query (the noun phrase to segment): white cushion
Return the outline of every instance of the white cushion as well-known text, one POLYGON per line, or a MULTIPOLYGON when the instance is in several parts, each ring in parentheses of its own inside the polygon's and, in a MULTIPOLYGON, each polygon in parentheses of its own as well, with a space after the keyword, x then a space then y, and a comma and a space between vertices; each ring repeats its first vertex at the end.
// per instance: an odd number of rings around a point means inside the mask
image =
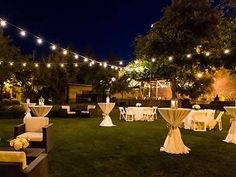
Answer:
POLYGON ((25 152, 21 152, 9 151, 0 151, 0 162, 17 162, 22 163, 22 169, 25 169, 27 167, 26 160, 26 156, 25 152))
POLYGON ((88 114, 89 114, 89 111, 81 111, 81 113, 88 114))
POLYGON ((76 114, 76 112, 70 111, 68 112, 66 113, 68 114, 76 114))
POLYGON ((20 138, 26 138, 30 140, 28 141, 38 142, 42 142, 43 140, 43 133, 37 132, 28 132, 24 133, 20 135, 16 136, 20 138))
POLYGON ((25 120, 25 131, 28 132, 42 132, 42 128, 48 125, 49 123, 49 118, 45 117, 26 117, 25 120))

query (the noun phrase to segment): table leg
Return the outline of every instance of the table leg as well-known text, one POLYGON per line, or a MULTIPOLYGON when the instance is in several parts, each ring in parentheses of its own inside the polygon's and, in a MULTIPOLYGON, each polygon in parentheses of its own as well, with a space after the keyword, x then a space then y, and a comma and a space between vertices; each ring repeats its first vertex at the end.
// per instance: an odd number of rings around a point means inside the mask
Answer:
POLYGON ((181 137, 181 135, 180 131, 178 127, 174 127, 172 126, 169 131, 168 135, 164 143, 164 146, 160 148, 160 151, 162 151, 173 154, 185 154, 189 153, 190 149, 186 146, 185 146, 181 137))
POLYGON ((236 119, 233 119, 231 125, 230 130, 229 128, 228 134, 225 140, 223 140, 224 142, 236 144, 236 119))
POLYGON ((100 126, 105 127, 112 127, 117 125, 114 125, 109 115, 105 115, 102 122, 101 121, 100 126))

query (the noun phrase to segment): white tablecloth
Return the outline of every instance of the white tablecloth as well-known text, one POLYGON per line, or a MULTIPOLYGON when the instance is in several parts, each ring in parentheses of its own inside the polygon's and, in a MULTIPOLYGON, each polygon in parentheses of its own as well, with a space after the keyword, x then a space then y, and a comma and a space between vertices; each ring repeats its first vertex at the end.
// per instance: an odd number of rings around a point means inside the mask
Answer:
POLYGON ((186 146, 184 144, 182 140, 180 131, 178 127, 179 126, 180 126, 183 120, 191 111, 191 109, 186 109, 178 108, 180 109, 164 108, 159 108, 158 110, 162 116, 170 125, 170 129, 167 137, 164 143, 164 145, 165 146, 161 147, 160 151, 164 151, 168 153, 175 154, 185 154, 189 153, 190 149, 186 146))
POLYGON ((228 132, 228 134, 225 140, 224 141, 228 143, 232 143, 236 144, 236 107, 224 107, 227 112, 232 116, 233 116, 231 123, 231 126, 228 132))
POLYGON ((105 127, 110 127, 115 126, 112 121, 109 115, 109 114, 113 109, 115 105, 115 103, 98 103, 99 106, 103 112, 103 120, 100 124, 100 126, 105 127))
POLYGON ((144 118, 143 114, 147 112, 147 110, 153 109, 150 107, 127 107, 126 110, 127 113, 131 113, 135 115, 134 116, 135 121, 139 121, 142 120, 143 122, 144 118))
POLYGON ((35 116, 40 117, 45 117, 51 110, 53 106, 47 105, 42 106, 36 105, 38 106, 29 106, 30 109, 35 116))
POLYGON ((208 127, 212 120, 213 122, 214 120, 214 116, 215 112, 214 110, 206 109, 204 110, 192 110, 190 114, 184 119, 184 128, 186 129, 190 129, 192 128, 191 125, 193 119, 196 120, 200 120, 206 123, 206 124, 208 127))
POLYGON ((22 105, 25 111, 25 115, 23 121, 25 124, 25 118, 28 117, 32 117, 32 115, 31 115, 29 106, 34 106, 37 104, 35 103, 22 103, 22 105))

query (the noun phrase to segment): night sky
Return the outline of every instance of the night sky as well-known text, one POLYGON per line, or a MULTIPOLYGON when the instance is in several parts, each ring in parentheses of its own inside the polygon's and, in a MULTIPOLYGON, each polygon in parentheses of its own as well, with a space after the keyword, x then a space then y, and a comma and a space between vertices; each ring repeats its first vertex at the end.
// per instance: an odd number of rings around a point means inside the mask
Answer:
MULTIPOLYGON (((125 60, 129 60, 133 58, 133 50, 134 40, 138 35, 146 33, 149 29, 151 24, 159 19, 162 15, 162 9, 170 4, 171 0, 83 0, 85 1, 77 0, 69 0, 65 1, 47 0, 29 1, 23 0, 19 1, 7 0, 0 0, 0 16, 10 22, 23 28, 52 42, 58 43, 64 47, 73 44, 77 51, 83 54, 83 51, 88 48, 94 51, 99 59, 104 59, 111 53, 125 60)), ((40 51, 39 47, 30 39, 19 41, 17 32, 13 32, 9 29, 6 29, 6 33, 14 39, 16 44, 21 46, 25 51, 30 52, 33 50, 40 51)))

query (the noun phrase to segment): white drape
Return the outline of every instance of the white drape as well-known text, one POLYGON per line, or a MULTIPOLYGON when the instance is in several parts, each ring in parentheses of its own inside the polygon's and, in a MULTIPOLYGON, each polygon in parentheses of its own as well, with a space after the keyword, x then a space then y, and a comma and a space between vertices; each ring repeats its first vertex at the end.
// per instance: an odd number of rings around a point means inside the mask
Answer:
POLYGON ((228 132, 228 134, 225 140, 224 141, 228 143, 232 143, 236 144, 236 107, 224 107, 227 112, 232 116, 233 116, 233 118, 231 122, 231 126, 228 132))
POLYGON ((103 120, 100 124, 100 126, 105 127, 110 127, 115 126, 112 121, 109 115, 110 111, 111 112, 115 105, 115 103, 98 103, 99 106, 103 112, 103 120))
POLYGON ((189 153, 190 149, 186 146, 184 144, 182 140, 180 131, 178 127, 182 123, 183 119, 192 111, 189 109, 179 109, 163 108, 159 108, 158 110, 162 116, 170 125, 170 129, 167 137, 164 143, 164 146, 160 148, 160 151, 164 151, 168 153, 175 154, 185 154, 189 153))

